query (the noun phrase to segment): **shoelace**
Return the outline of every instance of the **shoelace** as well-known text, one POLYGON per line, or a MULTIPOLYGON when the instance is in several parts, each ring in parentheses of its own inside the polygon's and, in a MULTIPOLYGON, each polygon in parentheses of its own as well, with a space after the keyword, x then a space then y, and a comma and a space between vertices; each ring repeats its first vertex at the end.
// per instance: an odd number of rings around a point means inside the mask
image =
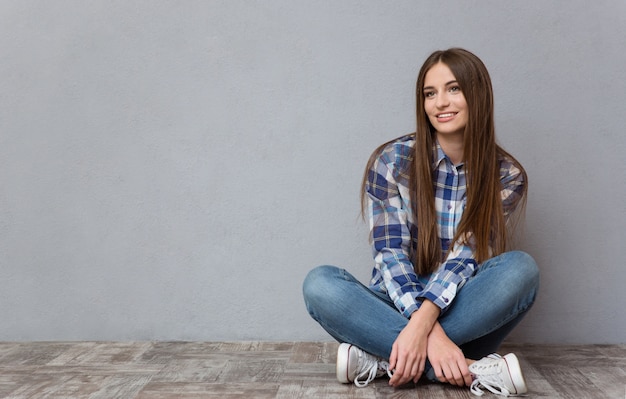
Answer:
POLYGON ((509 396, 510 392, 505 388, 500 385, 497 381, 495 383, 491 382, 487 382, 482 380, 474 380, 470 387, 471 392, 477 396, 481 396, 485 393, 480 389, 479 385, 485 388, 493 393, 498 395, 509 396), (494 383, 495 387, 490 384, 494 383))
POLYGON ((357 387, 365 387, 378 376, 383 374, 386 372, 391 378, 392 373, 389 369, 389 363, 385 361, 379 361, 370 356, 360 356, 359 361, 359 369, 363 370, 355 377, 354 382, 357 387), (361 382, 360 379, 367 375, 367 378, 361 382), (360 363, 363 361, 363 364, 360 363))
MULTIPOLYGON (((510 392, 505 388, 504 383, 500 377, 501 369, 501 362, 494 362, 486 365, 480 365, 480 372, 470 386, 470 391, 477 396, 481 396, 485 393, 480 389, 480 385, 496 395, 510 396, 510 392)), ((501 358, 501 356, 494 354, 487 357, 497 360, 501 358)))

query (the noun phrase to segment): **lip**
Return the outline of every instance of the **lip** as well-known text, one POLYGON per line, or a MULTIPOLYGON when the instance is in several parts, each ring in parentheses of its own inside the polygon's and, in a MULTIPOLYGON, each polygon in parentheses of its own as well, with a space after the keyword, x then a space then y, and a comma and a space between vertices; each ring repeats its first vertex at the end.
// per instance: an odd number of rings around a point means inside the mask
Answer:
POLYGON ((439 123, 440 122, 447 122, 453 119, 459 113, 457 112, 446 112, 444 113, 439 113, 435 115, 439 123))

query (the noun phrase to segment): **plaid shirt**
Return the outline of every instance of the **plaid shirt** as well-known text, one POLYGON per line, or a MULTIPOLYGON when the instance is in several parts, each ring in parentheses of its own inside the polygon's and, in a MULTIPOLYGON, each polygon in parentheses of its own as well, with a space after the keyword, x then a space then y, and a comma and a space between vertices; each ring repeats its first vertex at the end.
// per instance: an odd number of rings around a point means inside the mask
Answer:
MULTIPOLYGON (((457 292, 475 272, 478 266, 471 248, 460 243, 451 243, 466 203, 466 180, 463 165, 454 165, 444 153, 438 143, 434 147, 433 177, 435 196, 435 203, 442 254, 446 254, 451 244, 453 248, 435 272, 429 275, 416 275, 409 255, 410 249, 417 247, 417 227, 411 210, 408 174, 412 161, 412 151, 416 137, 412 134, 398 138, 385 147, 369 171, 366 186, 370 230, 375 264, 369 288, 388 295, 402 314, 408 317, 418 309, 424 299, 430 300, 445 312, 455 298, 457 292)), ((505 215, 511 214, 518 202, 525 183, 521 172, 510 159, 500 159, 500 174, 503 187, 502 194, 505 215)))

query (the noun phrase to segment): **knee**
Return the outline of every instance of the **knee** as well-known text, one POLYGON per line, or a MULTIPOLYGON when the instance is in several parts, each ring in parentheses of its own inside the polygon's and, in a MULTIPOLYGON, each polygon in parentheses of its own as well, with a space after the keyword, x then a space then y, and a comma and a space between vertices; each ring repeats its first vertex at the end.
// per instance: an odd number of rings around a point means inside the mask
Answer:
POLYGON ((527 253, 520 251, 514 251, 509 253, 511 256, 509 260, 510 271, 514 276, 517 282, 527 287, 527 289, 535 291, 539 288, 540 274, 538 266, 533 257, 527 253))
POLYGON ((302 288, 305 301, 307 305, 311 302, 321 297, 325 297, 326 295, 325 291, 331 287, 331 282, 338 269, 333 266, 318 266, 310 271, 304 279, 302 288))
POLYGON ((532 256, 525 252, 519 251, 514 251, 515 261, 517 268, 531 279, 538 281, 539 277, 539 269, 536 262, 532 256))
POLYGON ((314 319, 319 321, 326 314, 335 306, 342 291, 338 279, 341 273, 341 269, 331 266, 318 266, 310 271, 304 279, 302 288, 305 306, 308 312, 314 319))

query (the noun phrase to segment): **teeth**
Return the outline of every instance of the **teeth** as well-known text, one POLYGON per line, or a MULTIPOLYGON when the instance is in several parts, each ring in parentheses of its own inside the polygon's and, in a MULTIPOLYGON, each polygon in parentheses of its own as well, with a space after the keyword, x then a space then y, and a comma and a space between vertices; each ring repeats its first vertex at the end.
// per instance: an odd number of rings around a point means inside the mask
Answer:
POLYGON ((441 114, 437 115, 437 117, 442 118, 450 117, 456 115, 453 113, 448 113, 444 114, 441 114))

